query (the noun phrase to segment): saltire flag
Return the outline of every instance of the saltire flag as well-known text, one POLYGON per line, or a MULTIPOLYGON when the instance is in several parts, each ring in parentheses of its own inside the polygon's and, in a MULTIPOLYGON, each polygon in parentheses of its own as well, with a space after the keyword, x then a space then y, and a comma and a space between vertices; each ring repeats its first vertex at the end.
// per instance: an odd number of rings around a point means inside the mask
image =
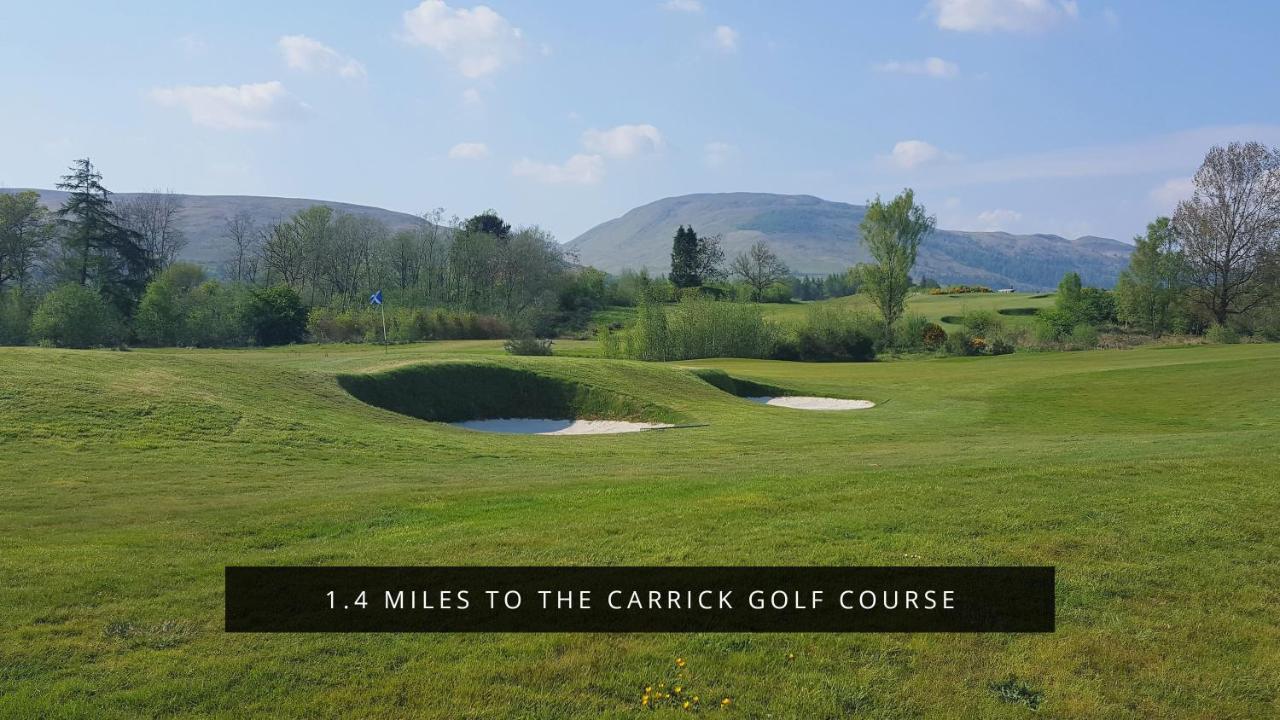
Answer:
POLYGON ((381 306, 383 304, 382 291, 378 290, 370 296, 370 304, 375 305, 381 306))

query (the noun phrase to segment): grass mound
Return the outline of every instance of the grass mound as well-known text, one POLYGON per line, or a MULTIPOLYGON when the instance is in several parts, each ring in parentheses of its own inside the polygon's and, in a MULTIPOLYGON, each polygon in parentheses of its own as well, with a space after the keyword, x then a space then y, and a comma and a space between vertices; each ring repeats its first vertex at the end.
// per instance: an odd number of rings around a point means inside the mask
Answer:
POLYGON ((647 421, 652 422, 677 422, 682 419, 673 411, 603 387, 556 377, 527 368, 478 363, 447 362, 406 366, 369 374, 344 374, 337 377, 339 385, 353 396, 368 404, 427 421, 450 422, 503 418, 537 418, 647 421))
POLYGON ((720 390, 739 397, 778 396, 785 396, 793 393, 780 387, 759 383, 734 377, 721 370, 708 368, 693 368, 689 371, 697 377, 720 390))

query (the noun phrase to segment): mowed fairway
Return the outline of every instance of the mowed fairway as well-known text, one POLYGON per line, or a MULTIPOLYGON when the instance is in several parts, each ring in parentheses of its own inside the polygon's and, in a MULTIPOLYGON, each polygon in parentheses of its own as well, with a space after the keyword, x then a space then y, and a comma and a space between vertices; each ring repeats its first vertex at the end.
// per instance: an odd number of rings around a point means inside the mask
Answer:
POLYGON ((844 364, 711 360, 668 365, 567 358, 507 358, 497 342, 456 342, 391 348, 327 347, 237 351, 60 351, 32 348, 0 349, 0 717, 633 717, 645 686, 673 678, 673 658, 688 661, 688 688, 709 705, 734 698, 723 717, 873 718, 1261 718, 1280 713, 1280 345, 1195 347, 844 364), (1050 564, 1058 567, 1058 631, 1050 635, 228 635, 222 632, 222 569, 229 564, 879 565, 1050 564), (363 404, 341 389, 336 376, 446 359, 516 366, 625 393, 706 427, 612 436, 546 437, 486 435, 429 423, 363 404), (799 392, 875 400, 874 410, 820 414, 751 404, 702 382, 680 366, 711 367, 799 392))

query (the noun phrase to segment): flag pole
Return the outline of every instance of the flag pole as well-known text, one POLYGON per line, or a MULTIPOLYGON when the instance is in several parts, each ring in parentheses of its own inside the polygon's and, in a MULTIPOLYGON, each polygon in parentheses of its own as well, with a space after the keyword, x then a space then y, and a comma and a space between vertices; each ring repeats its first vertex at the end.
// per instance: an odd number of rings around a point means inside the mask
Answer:
POLYGON ((384 338, 384 350, 388 346, 386 325, 385 318, 385 309, 383 304, 379 303, 380 312, 382 321, 382 325, 384 338))

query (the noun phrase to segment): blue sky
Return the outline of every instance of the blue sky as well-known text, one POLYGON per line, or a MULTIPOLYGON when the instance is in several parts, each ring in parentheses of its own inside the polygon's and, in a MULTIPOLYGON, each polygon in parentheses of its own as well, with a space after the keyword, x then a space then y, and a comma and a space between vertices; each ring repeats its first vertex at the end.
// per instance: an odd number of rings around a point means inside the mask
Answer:
POLYGON ((1130 237, 1188 192, 1189 179, 1209 145, 1236 139, 1280 144, 1280 54, 1274 49, 1280 2, 1096 2, 1089 0, 937 0, 791 3, 705 0, 406 2, 8 3, 0 10, 0 69, 5 101, 0 117, 0 185, 50 187, 73 158, 91 156, 113 189, 308 197, 368 204, 417 213, 436 207, 464 216, 492 206, 516 224, 539 224, 564 240, 640 204, 683 193, 737 191, 800 193, 855 203, 911 185, 945 228, 1130 237))

